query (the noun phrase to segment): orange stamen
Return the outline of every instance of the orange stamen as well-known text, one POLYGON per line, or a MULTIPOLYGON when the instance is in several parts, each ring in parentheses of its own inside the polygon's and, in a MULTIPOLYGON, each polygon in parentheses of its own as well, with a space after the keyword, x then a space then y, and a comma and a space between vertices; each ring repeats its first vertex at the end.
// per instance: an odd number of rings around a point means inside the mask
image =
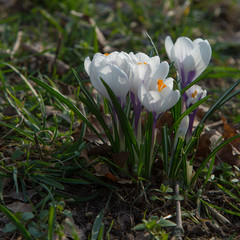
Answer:
POLYGON ((197 91, 193 92, 195 93, 192 93, 191 97, 192 95, 192 98, 195 98, 197 94, 197 91))
POLYGON ((144 64, 148 64, 145 62, 141 63, 138 63, 138 65, 144 64))
POLYGON ((166 87, 168 86, 165 84, 164 84, 162 79, 158 79, 157 86, 158 84, 158 91, 160 92, 166 87))
POLYGON ((107 56, 110 54, 106 53, 103 55, 107 56))

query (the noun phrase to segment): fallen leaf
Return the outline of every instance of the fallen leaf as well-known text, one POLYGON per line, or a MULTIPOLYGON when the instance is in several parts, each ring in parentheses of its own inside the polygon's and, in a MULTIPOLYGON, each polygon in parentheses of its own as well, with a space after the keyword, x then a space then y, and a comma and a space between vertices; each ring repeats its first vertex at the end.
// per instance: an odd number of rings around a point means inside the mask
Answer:
POLYGON ((55 106, 46 105, 45 108, 45 113, 47 117, 50 116, 55 115, 59 117, 60 117, 65 120, 69 123, 71 123, 71 121, 70 117, 65 114, 64 114, 59 110, 57 110, 53 107, 55 106))
MULTIPOLYGON (((240 165, 240 157, 239 159, 240 153, 240 138, 238 138, 232 141, 221 149, 218 153, 218 157, 221 161, 226 162, 231 165, 235 165, 239 167, 240 165)), ((227 123, 227 120, 221 114, 221 118, 223 123, 224 130, 222 134, 224 140, 230 139, 230 138, 235 136, 240 133, 239 132, 237 128, 231 124, 227 123)))
MULTIPOLYGON (((87 162, 90 166, 90 163, 95 171, 95 173, 94 174, 99 177, 104 177, 114 182, 116 182, 122 184, 127 184, 125 183, 131 184, 132 182, 132 180, 121 178, 112 174, 107 163, 103 162, 97 162, 96 164, 95 160, 90 159, 88 154, 87 150, 82 150, 81 155, 83 157, 87 160, 87 162)), ((127 159, 128 153, 126 152, 122 152, 124 153, 120 153, 112 154, 115 156, 115 161, 117 161, 116 158, 118 158, 120 157, 124 159, 127 159)), ((96 153, 100 150, 100 153, 102 153, 102 151, 101 149, 96 149, 98 150, 94 152, 96 153)), ((102 146, 99 146, 95 148, 98 148, 102 146)), ((90 155, 93 156, 98 156, 96 155, 90 155)), ((90 153, 93 154, 93 152, 90 153)), ((109 147, 108 145, 108 147, 107 150, 109 147)), ((121 159, 120 162, 122 161, 121 159)), ((116 162, 114 163, 117 164, 116 162)), ((104 147, 103 145, 102 147, 104 147)), ((109 155, 108 157, 110 157, 109 155)))
POLYGON ((207 131, 201 135, 199 139, 199 143, 198 148, 196 154, 196 158, 202 160, 206 158, 211 152, 211 147, 210 149, 211 143, 211 138, 215 133, 214 129, 209 131, 207 131))
POLYGON ((110 154, 111 148, 108 144, 104 143, 105 144, 101 144, 93 148, 89 149, 87 153, 88 153, 88 156, 97 156, 97 155, 99 156, 110 157, 110 154))
MULTIPOLYGON (((101 125, 98 121, 94 115, 89 115, 88 118, 89 121, 92 125, 97 131, 100 135, 104 141, 105 143, 109 143, 109 140, 103 129, 101 125)), ((99 144, 101 144, 103 143, 101 139, 90 129, 87 126, 86 131, 84 136, 84 140, 87 142, 95 142, 99 144)), ((104 115, 103 113, 103 116, 102 116, 109 129, 111 129, 112 119, 109 115, 104 115)), ((75 131, 73 135, 73 136, 76 141, 79 137, 81 131, 82 125, 80 125, 75 131)))
MULTIPOLYGON (((223 138, 226 140, 237 135, 238 133, 239 135, 239 130, 234 126, 232 124, 228 124, 226 118, 224 118, 221 114, 221 118, 223 122, 224 132, 222 134, 223 138)), ((231 140, 231 145, 232 145, 236 148, 237 148, 238 151, 240 151, 240 138, 238 138, 236 139, 232 141, 231 140)))
POLYGON ((68 217, 62 222, 61 226, 63 226, 64 230, 64 236, 62 236, 62 239, 65 240, 72 239, 75 233, 78 237, 78 239, 86 239, 86 237, 84 231, 77 226, 74 222, 73 218, 69 217, 68 217))
POLYGON ((16 201, 11 203, 5 206, 10 210, 15 213, 18 212, 31 212, 33 211, 32 206, 32 205, 28 203, 18 202, 20 201, 16 201))

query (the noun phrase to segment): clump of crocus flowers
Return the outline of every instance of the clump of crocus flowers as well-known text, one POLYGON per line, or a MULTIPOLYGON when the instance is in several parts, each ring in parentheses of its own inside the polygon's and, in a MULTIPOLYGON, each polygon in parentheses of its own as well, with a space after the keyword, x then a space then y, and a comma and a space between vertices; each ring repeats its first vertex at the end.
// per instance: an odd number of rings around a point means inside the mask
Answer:
MULTIPOLYGON (((208 41, 199 38, 193 41, 186 37, 179 37, 174 45, 170 37, 165 38, 165 48, 171 62, 173 62, 177 72, 178 81, 168 76, 169 72, 169 64, 165 61, 161 61, 159 56, 150 57, 143 53, 138 53, 114 52, 102 54, 97 52, 91 61, 88 56, 84 62, 84 67, 90 78, 92 84, 102 97, 108 99, 111 105, 112 100, 103 82, 104 81, 110 88, 117 98, 123 110, 129 101, 131 102, 132 115, 129 121, 132 127, 139 149, 142 149, 142 145, 146 140, 146 134, 142 133, 141 117, 151 114, 152 118, 151 147, 148 161, 151 163, 148 173, 150 175, 154 156, 154 149, 156 133, 156 124, 159 118, 168 110, 175 106, 181 98, 183 111, 187 109, 206 96, 206 91, 196 84, 191 87, 181 95, 180 92, 197 78, 198 78, 208 65, 211 57, 211 48, 208 41)), ((192 135, 193 123, 197 108, 183 119, 178 131, 176 131, 172 148, 176 147, 176 141, 179 136, 183 137, 192 135)), ((134 168, 139 169, 139 160, 141 153, 136 151, 134 155, 136 159, 134 168)), ((121 120, 116 114, 115 119, 121 126, 121 120)), ((123 139, 125 134, 119 134, 123 139)), ((121 152, 129 149, 120 149, 121 152)), ((122 148, 127 147, 122 143, 122 148)), ((123 131, 120 126, 119 131, 123 131)))

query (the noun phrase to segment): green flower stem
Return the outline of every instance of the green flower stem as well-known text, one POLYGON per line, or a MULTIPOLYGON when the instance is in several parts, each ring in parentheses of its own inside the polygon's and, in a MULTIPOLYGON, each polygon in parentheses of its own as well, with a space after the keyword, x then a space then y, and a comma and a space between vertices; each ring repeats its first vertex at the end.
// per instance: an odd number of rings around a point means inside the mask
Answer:
POLYGON ((154 160, 153 155, 154 157, 154 151, 156 140, 157 133, 157 129, 154 127, 152 134, 153 134, 152 138, 152 142, 150 154, 150 159, 149 157, 150 164, 148 176, 150 176, 150 175, 152 171, 152 167, 154 160))
POLYGON ((117 128, 119 136, 119 151, 121 152, 125 151, 125 138, 122 127, 120 121, 118 117, 116 117, 117 121, 116 119, 117 124, 117 128))
POLYGON ((137 134, 136 138, 138 146, 139 148, 141 143, 142 137, 142 128, 141 119, 141 115, 140 115, 137 125, 137 134))

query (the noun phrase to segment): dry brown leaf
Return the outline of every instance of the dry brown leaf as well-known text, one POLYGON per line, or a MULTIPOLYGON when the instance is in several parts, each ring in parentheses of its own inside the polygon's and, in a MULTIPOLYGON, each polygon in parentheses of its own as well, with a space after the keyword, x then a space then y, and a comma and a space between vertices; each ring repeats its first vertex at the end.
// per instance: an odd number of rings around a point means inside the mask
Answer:
POLYGON ((69 65, 62 61, 58 59, 56 59, 56 56, 52 54, 48 53, 42 53, 43 51, 43 49, 39 49, 34 46, 31 45, 27 43, 22 43, 21 46, 24 51, 29 52, 35 54, 35 57, 42 59, 46 62, 46 61, 51 64, 53 64, 56 60, 56 66, 57 72, 61 75, 62 75, 69 71, 70 67, 69 65))
MULTIPOLYGON (((238 139, 233 140, 219 151, 218 156, 221 161, 226 162, 231 165, 233 165, 240 166, 240 157, 239 159, 240 153, 240 138, 236 138, 238 139)), ((224 118, 221 114, 221 118, 223 122, 224 131, 222 134, 223 138, 226 140, 237 135, 238 134, 238 130, 232 124, 228 124, 226 118, 224 118)))
POLYGON ((19 201, 16 201, 11 203, 5 206, 10 210, 15 213, 18 212, 32 212, 32 210, 33 212, 32 205, 28 203, 24 203, 19 201))
POLYGON ((208 131, 201 135, 199 139, 199 145, 197 150, 196 157, 197 158, 202 160, 206 158, 211 152, 210 145, 211 147, 211 142, 210 138, 215 134, 215 131, 213 130, 209 130, 211 131, 208 131))
MULTIPOLYGON (((131 184, 132 182, 132 180, 121 178, 111 173, 109 167, 107 163, 101 162, 95 163, 95 160, 92 160, 88 157, 90 156, 87 151, 88 150, 82 150, 81 155, 83 157, 86 159, 88 164, 92 164, 92 166, 95 171, 95 175, 100 177, 104 177, 114 182, 116 182, 122 184, 127 184, 125 183, 131 184)), ((115 164, 117 164, 117 160, 119 160, 121 164, 128 157, 128 153, 124 152, 122 153, 117 153, 113 154, 114 157, 112 158, 115 158, 115 164), (120 160, 118 159, 119 157, 120 159, 120 160)), ((106 152, 108 151, 107 155, 108 153, 109 155, 109 145, 104 144, 101 146, 96 147, 97 150, 92 151, 91 154, 96 153, 106 154, 106 152), (104 151, 103 151, 107 146, 107 151, 106 150, 104 151)), ((93 156, 96 156, 100 154, 97 154, 93 156)), ((110 156, 108 155, 108 156, 109 158, 110 156)))
MULTIPOLYGON (((88 119, 89 121, 101 136, 105 143, 109 143, 109 140, 102 127, 94 115, 89 115, 88 119)), ((87 127, 84 137, 84 140, 88 142, 95 142, 101 145, 103 143, 95 133, 87 127)), ((108 115, 104 115, 103 113, 103 117, 105 122, 109 128, 110 130, 111 128, 112 120, 110 116, 108 115)), ((75 131, 72 136, 75 140, 75 141, 79 138, 82 126, 81 124, 75 131)))
POLYGON ((111 148, 108 144, 104 143, 105 144, 101 144, 88 150, 87 152, 88 156, 97 156, 110 157, 111 153, 110 154, 111 148))
POLYGON ((69 123, 71 123, 71 121, 70 117, 69 117, 65 114, 64 114, 59 110, 57 110, 53 107, 55 106, 46 105, 45 107, 46 113, 47 118, 48 116, 55 115, 60 117, 69 123))
MULTIPOLYGON (((237 128, 232 125, 227 123, 227 121, 221 114, 221 118, 223 122, 224 132, 222 134, 223 138, 226 140, 237 135, 238 133, 239 135, 239 131, 237 128)), ((240 138, 238 138, 234 140, 231 143, 235 148, 237 148, 238 151, 240 151, 240 138)))

